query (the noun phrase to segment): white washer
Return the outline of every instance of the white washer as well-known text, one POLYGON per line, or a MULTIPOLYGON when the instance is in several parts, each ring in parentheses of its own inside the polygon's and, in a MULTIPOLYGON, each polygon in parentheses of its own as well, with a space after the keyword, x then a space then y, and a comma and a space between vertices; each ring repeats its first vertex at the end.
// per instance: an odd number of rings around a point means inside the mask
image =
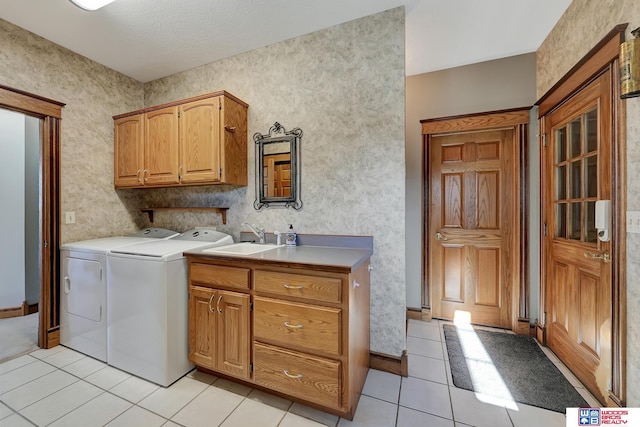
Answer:
POLYGON ((169 238, 179 234, 175 231, 158 228, 147 228, 128 236, 120 236, 94 239, 63 244, 60 249, 61 264, 60 291, 61 300, 60 309, 60 343, 102 361, 107 361, 107 323, 106 319, 107 285, 107 255, 110 250, 132 244, 169 238))
POLYGON ((232 236, 217 231, 196 229, 167 240, 142 243, 111 251, 108 256, 108 279, 109 283, 108 304, 108 363, 117 368, 166 387, 190 371, 194 366, 188 361, 188 306, 187 261, 183 254, 184 251, 233 243, 232 236))

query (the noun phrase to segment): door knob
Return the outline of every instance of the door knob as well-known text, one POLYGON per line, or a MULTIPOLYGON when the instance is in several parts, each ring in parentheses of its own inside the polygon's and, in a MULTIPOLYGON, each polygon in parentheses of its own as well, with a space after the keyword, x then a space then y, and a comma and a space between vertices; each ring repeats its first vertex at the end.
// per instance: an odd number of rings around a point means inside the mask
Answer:
POLYGON ((600 259, 604 261, 602 262, 609 263, 611 259, 610 255, 608 251, 604 251, 606 252, 598 253, 591 253, 585 252, 584 255, 585 258, 596 259, 600 259))
POLYGON ((447 237, 443 234, 440 232, 436 232, 435 235, 435 237, 437 240, 446 241, 448 240, 448 237, 447 237))

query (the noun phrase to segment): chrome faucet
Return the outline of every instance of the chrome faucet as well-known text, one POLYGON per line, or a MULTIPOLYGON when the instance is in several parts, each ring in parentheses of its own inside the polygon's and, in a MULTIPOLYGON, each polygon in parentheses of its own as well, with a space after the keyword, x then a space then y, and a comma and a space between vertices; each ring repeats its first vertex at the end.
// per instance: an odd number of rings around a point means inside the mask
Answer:
POLYGON ((245 222, 241 225, 249 227, 248 228, 259 238, 259 243, 261 244, 265 244, 265 229, 263 228, 257 227, 256 225, 245 222))

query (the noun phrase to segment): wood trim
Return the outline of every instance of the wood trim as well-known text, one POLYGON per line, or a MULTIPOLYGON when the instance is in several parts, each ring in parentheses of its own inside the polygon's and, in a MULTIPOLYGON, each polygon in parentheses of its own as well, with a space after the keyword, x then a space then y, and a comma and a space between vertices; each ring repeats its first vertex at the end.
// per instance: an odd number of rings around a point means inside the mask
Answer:
POLYGON ((57 331, 59 324, 59 276, 60 266, 59 259, 60 223, 60 119, 48 117, 44 121, 42 160, 43 189, 43 212, 47 212, 47 218, 43 222, 42 239, 47 243, 42 245, 43 254, 41 267, 42 271, 42 287, 39 343, 46 343, 48 349, 52 343, 59 342, 59 331, 52 337, 52 331, 57 331))
POLYGON ((56 346, 60 344, 60 333, 59 328, 55 328, 47 332, 47 338, 46 347, 41 345, 42 348, 51 348, 56 346))
POLYGON ((545 326, 539 323, 536 323, 535 328, 535 337, 538 342, 543 346, 546 346, 546 331, 545 326))
POLYGON ((501 110, 457 116, 421 120, 422 126, 422 135, 433 134, 483 130, 495 128, 508 127, 513 127, 523 123, 528 123, 529 119, 529 111, 531 107, 523 107, 514 109, 501 110))
POLYGON ((33 304, 30 304, 28 305, 26 315, 37 313, 39 312, 39 304, 37 303, 33 304))
POLYGON ((0 107, 43 119, 42 128, 41 172, 42 178, 41 184, 42 188, 41 210, 42 222, 41 234, 42 240, 40 247, 41 257, 41 297, 39 305, 40 314, 39 318, 38 345, 43 348, 49 348, 59 343, 59 305, 58 300, 59 294, 58 279, 59 271, 60 211, 60 169, 59 165, 60 151, 60 129, 61 111, 65 104, 19 90, 0 85, 0 107))
POLYGON ((7 318, 20 317, 24 315, 23 312, 23 305, 16 307, 11 307, 0 309, 0 319, 7 318))
POLYGON ((430 308, 424 308, 420 309, 414 308, 407 308, 407 316, 406 314, 407 319, 417 320, 424 321, 431 321, 432 319, 431 312, 430 308))
POLYGON ((406 349, 400 357, 371 351, 370 353, 369 366, 370 368, 406 377, 408 376, 408 357, 406 349))
POLYGON ((16 89, 11 88, 0 84, 0 107, 32 115, 37 115, 42 117, 49 116, 57 118, 61 118, 61 110, 66 104, 36 95, 16 89))
POLYGON ((0 309, 0 319, 5 318, 19 317, 24 316, 38 312, 38 304, 28 304, 25 300, 22 305, 18 307, 12 307, 0 309))
MULTIPOLYGON (((620 97, 619 72, 619 46, 624 41, 627 24, 618 24, 536 103, 539 107, 540 129, 544 131, 546 115, 558 107, 608 67, 611 71, 612 169, 611 174, 612 201, 614 208, 612 215, 612 242, 611 246, 612 260, 612 373, 611 384, 607 403, 619 406, 626 406, 626 375, 627 329, 626 316, 627 312, 626 281, 626 127, 626 104, 620 97)), ((543 255, 541 259, 541 300, 544 306, 545 296, 543 291, 546 287, 544 272, 546 268, 543 255)), ((546 345, 545 325, 537 324, 536 337, 542 345, 546 345)))
MULTIPOLYGON (((430 143, 432 135, 444 133, 449 134, 505 128, 512 128, 516 139, 514 154, 518 160, 518 168, 522 169, 523 163, 527 161, 528 141, 528 128, 531 106, 518 108, 494 111, 450 117, 421 120, 423 137, 423 209, 424 219, 423 224, 428 224, 430 207, 428 181, 430 160, 427 147, 430 143)), ((526 203, 526 191, 529 185, 527 171, 518 170, 514 176, 518 181, 518 190, 514 200, 516 212, 520 215, 520 221, 519 228, 513 233, 515 241, 513 247, 520 251, 518 255, 519 259, 514 267, 514 283, 507 285, 513 291, 511 295, 511 324, 512 330, 517 331, 517 318, 522 317, 528 317, 529 293, 528 266, 528 259, 523 259, 526 252, 528 235, 526 230, 528 226, 528 216, 522 217, 522 203, 526 203)), ((427 288, 428 275, 426 263, 424 259, 429 256, 427 245, 429 238, 429 226, 423 229, 423 280, 422 284, 423 302, 429 300, 427 288)))
POLYGON ((524 335, 531 336, 531 332, 530 321, 528 318, 518 318, 517 323, 516 334, 520 335, 524 335))
POLYGON ((245 107, 248 108, 248 104, 231 94, 223 90, 200 95, 189 98, 174 101, 137 110, 113 116, 112 118, 115 120, 131 116, 150 112, 166 108, 178 106, 187 103, 219 96, 223 96, 233 100, 245 107))
MULTIPOLYGON (((569 96, 587 83, 597 74, 601 71, 619 55, 619 47, 625 38, 625 31, 629 24, 625 23, 616 26, 570 70, 550 89, 534 104, 539 106, 539 117, 541 117, 562 104, 569 96)), ((618 69, 613 70, 617 73, 618 69)))
POLYGON ((612 266, 612 320, 612 385, 609 394, 609 401, 620 407, 626 406, 626 402, 627 326, 627 299, 626 286, 627 282, 626 269, 627 258, 626 253, 626 212, 627 208, 626 191, 626 152, 626 102, 620 98, 619 58, 615 58, 611 66, 612 72, 612 106, 613 128, 612 142, 613 146, 611 178, 612 196, 612 203, 616 207, 612 221, 613 235, 611 246, 612 252, 616 259, 612 266))

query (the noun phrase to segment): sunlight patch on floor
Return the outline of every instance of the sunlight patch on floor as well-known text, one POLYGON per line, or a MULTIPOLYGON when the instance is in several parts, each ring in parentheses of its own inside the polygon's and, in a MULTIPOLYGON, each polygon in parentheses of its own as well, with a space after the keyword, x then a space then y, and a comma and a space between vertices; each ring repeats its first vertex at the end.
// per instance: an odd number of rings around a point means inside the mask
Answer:
POLYGON ((502 377, 494 365, 492 360, 471 325, 471 317, 469 312, 463 311, 456 311, 454 315, 454 322, 464 355, 467 362, 467 366, 477 399, 485 403, 518 411, 518 407, 511 394, 502 377))

